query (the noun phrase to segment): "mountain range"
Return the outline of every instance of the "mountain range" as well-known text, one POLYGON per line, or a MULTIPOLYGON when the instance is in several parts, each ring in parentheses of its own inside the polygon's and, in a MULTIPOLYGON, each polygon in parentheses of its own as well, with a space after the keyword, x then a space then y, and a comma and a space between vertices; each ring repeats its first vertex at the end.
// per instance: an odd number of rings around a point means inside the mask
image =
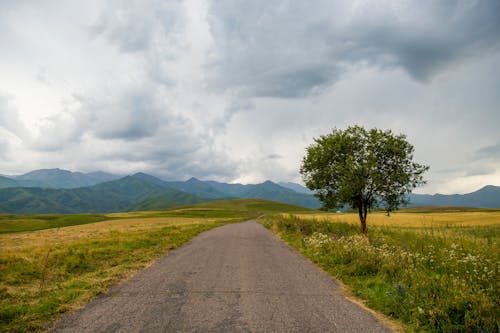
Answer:
POLYGON ((43 169, 32 171, 22 175, 12 176, 0 176, 0 188, 11 187, 31 187, 54 188, 62 188, 66 189, 91 186, 104 182, 114 180, 121 178, 120 176, 115 175, 99 171, 97 172, 86 173, 67 171, 69 170, 55 169, 43 169))
MULTIPOLYGON (((124 177, 102 172, 85 173, 56 169, 46 169, 33 171, 20 176, 0 176, 0 212, 7 213, 39 214, 46 213, 99 213, 121 211, 158 210, 177 206, 214 200, 236 198, 256 198, 272 200, 312 208, 320 208, 320 203, 310 190, 298 184, 292 183, 276 183, 269 181, 259 184, 231 184, 212 181, 204 181, 194 178, 184 181, 166 181, 145 173, 139 173, 124 177)), ((438 194, 432 195, 410 194, 410 206, 455 206, 500 208, 500 187, 490 185, 472 193, 460 195, 446 195, 438 194)))
MULTIPOLYGON (((186 181, 165 181, 151 175, 140 173, 108 181, 100 182, 90 186, 77 186, 82 183, 96 183, 96 173, 89 174, 79 173, 56 169, 34 171, 24 175, 11 177, 5 176, 0 176, 0 212, 9 213, 36 214, 57 213, 99 213, 119 211, 155 210, 219 199, 242 198, 254 198, 269 199, 310 208, 317 208, 321 205, 315 197, 303 193, 299 193, 269 181, 259 184, 246 185, 238 184, 229 184, 212 181, 203 181, 193 178, 186 181)), ((103 178, 112 179, 117 177, 109 174, 98 173, 103 178)))

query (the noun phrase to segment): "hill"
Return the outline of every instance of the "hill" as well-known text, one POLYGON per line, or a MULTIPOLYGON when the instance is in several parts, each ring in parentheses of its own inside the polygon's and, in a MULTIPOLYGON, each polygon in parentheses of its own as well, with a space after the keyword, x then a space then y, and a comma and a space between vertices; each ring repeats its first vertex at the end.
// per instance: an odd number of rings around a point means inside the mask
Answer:
POLYGON ((500 208, 500 186, 488 185, 472 193, 447 195, 439 194, 430 195, 424 194, 410 194, 410 203, 407 207, 426 206, 456 206, 467 207, 490 208, 500 208))
MULTIPOLYGON (((270 200, 310 208, 320 208, 320 203, 307 188, 295 183, 276 183, 269 181, 259 184, 231 184, 213 181, 204 181, 194 178, 184 181, 166 181, 144 173, 139 173, 118 179, 108 180, 118 177, 104 172, 83 173, 57 169, 45 169, 33 171, 19 176, 0 176, 0 212, 33 214, 50 213, 99 213, 117 211, 160 210, 182 205, 218 200, 237 198, 250 198, 270 200)), ((430 195, 411 194, 409 207, 428 206, 452 206, 490 208, 500 208, 500 186, 487 186, 477 191, 461 195, 444 195, 440 194, 430 195)))
POLYGON ((103 183, 89 187, 84 187, 73 189, 26 188, 8 188, 0 189, 0 211, 7 213, 38 214, 55 213, 97 213, 123 211, 133 209, 135 205, 143 203, 140 208, 145 206, 144 200, 161 197, 168 198, 171 206, 203 201, 204 200, 194 196, 174 189, 170 189, 155 185, 132 176, 128 176, 118 180, 103 183))
MULTIPOLYGON (((246 198, 265 199, 310 208, 316 208, 320 207, 319 201, 314 197, 310 195, 299 193, 269 181, 259 184, 251 184, 247 185, 222 183, 213 181, 203 181, 193 178, 183 182, 179 181, 174 182, 170 181, 163 181, 153 176, 142 173, 138 173, 133 176, 150 183, 166 188, 173 188, 193 195, 206 201, 213 200, 236 198, 246 198)), ((156 198, 153 206, 162 207, 161 198, 156 198)), ((164 206, 169 208, 168 201, 164 200, 164 206)))
POLYGON ((86 173, 67 171, 69 170, 55 169, 45 169, 35 170, 22 175, 7 177, 16 182, 16 186, 23 187, 33 187, 56 188, 63 188, 67 189, 74 188, 92 186, 100 183, 118 179, 121 177, 103 172, 96 172, 86 173))
POLYGON ((270 181, 259 184, 250 184, 246 185, 221 183, 213 181, 207 181, 206 183, 210 185, 219 191, 227 194, 228 196, 242 198, 255 198, 271 200, 309 208, 319 208, 321 205, 318 199, 311 195, 297 192, 289 188, 286 188, 270 181))
POLYGON ((4 177, 0 180, 7 188, 0 189, 0 212, 26 214, 67 213, 101 213, 117 211, 158 210, 183 205, 223 199, 238 198, 247 198, 266 199, 299 206, 313 208, 320 207, 317 199, 309 195, 296 192, 269 181, 260 184, 244 185, 203 181, 193 178, 183 182, 177 181, 165 181, 144 173, 139 173, 116 180, 102 183, 96 185, 74 188, 70 187, 88 180, 83 180, 82 174, 56 169, 32 172, 14 179, 4 177), (50 186, 65 186, 70 188, 49 188, 49 186, 34 187, 15 187, 21 182, 42 180, 51 184, 50 186))
POLYGON ((212 186, 207 182, 205 182, 193 177, 183 183, 178 181, 174 182, 166 182, 169 187, 198 196, 203 197, 209 199, 222 199, 236 197, 230 194, 219 190, 212 186))
POLYGON ((0 176, 0 188, 17 187, 19 186, 18 182, 10 178, 4 176, 0 176))
POLYGON ((291 182, 278 182, 277 184, 283 187, 293 190, 298 193, 309 194, 311 195, 315 193, 304 186, 303 186, 299 184, 291 182))

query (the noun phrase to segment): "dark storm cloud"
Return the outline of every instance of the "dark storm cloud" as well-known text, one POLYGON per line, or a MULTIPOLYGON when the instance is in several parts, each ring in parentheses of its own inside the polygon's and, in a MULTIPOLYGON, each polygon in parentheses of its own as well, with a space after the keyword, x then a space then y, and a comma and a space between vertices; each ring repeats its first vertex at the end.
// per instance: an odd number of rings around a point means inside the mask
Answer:
POLYGON ((480 149, 475 152, 474 157, 477 159, 499 159, 500 161, 500 142, 493 145, 484 147, 480 149))
POLYGON ((336 82, 350 65, 368 64, 382 68, 402 67, 418 81, 428 81, 441 72, 470 58, 498 49, 500 42, 500 1, 492 0, 474 2, 432 1, 401 4, 397 7, 372 4, 359 8, 338 2, 327 1, 308 3, 281 1, 215 1, 211 8, 211 24, 215 41, 212 53, 212 85, 215 89, 236 90, 243 94, 252 96, 301 97, 336 82))
POLYGON ((112 139, 135 140, 154 135, 161 125, 176 119, 168 119, 167 114, 168 109, 158 98, 153 92, 146 89, 142 89, 126 90, 118 93, 114 96, 107 95, 90 98, 81 97, 82 108, 80 112, 80 116, 83 121, 88 123, 88 130, 101 139, 112 139))

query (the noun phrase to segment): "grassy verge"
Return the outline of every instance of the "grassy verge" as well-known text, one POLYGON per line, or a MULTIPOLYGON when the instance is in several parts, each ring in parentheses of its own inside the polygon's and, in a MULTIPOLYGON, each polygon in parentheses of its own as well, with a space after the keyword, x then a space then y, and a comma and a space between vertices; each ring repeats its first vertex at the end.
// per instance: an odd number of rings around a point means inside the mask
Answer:
POLYGON ((186 242, 202 232, 225 224, 248 220, 269 212, 302 211, 306 209, 295 206, 254 199, 240 199, 211 202, 162 211, 151 211, 105 214, 63 215, 0 215, 0 332, 18 332, 37 331, 60 314, 83 305, 96 295, 107 290, 111 285, 127 278, 162 255, 186 242))
POLYGON ((0 234, 17 232, 32 231, 70 226, 97 222, 112 219, 104 214, 84 214, 66 215, 56 214, 26 215, 4 214, 0 214, 0 234))
MULTIPOLYGON (((366 301, 366 305, 382 312, 407 324, 410 331, 449 332, 498 332, 500 327, 499 319, 500 281, 499 277, 500 261, 500 221, 494 216, 489 217, 497 222, 470 227, 464 225, 462 220, 455 216, 456 225, 452 221, 420 224, 410 221, 407 225, 400 223, 390 227, 388 223, 371 226, 369 239, 360 236, 358 224, 340 222, 343 215, 337 215, 329 221, 281 214, 263 218, 262 223, 321 267, 348 285, 356 296, 366 301)), ((343 219, 354 218, 345 213, 343 219)))
POLYGON ((128 277, 171 249, 176 248, 200 233, 223 224, 240 221, 241 218, 232 219, 222 218, 215 219, 183 218, 133 218, 18 234, 0 235, 0 328, 1 332, 20 332, 40 330, 45 324, 61 313, 82 305, 96 295, 106 290, 110 285, 128 277))

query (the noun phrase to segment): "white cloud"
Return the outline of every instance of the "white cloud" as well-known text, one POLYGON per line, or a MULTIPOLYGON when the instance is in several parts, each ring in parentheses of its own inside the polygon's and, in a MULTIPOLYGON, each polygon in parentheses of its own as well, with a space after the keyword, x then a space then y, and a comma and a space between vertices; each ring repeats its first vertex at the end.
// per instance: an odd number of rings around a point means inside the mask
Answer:
POLYGON ((417 2, 320 1, 313 4, 287 1, 151 1, 0 2, 0 42, 11 47, 0 49, 0 156, 0 173, 18 173, 44 167, 57 167, 88 171, 100 169, 117 173, 148 172, 171 179, 195 177, 232 181, 253 182, 267 179, 300 181, 298 170, 305 148, 316 137, 338 127, 356 124, 386 128, 405 133, 416 148, 416 159, 431 166, 428 185, 419 191, 446 192, 473 190, 486 182, 499 184, 500 161, 479 156, 498 143, 500 68, 500 6, 497 1, 417 2))

